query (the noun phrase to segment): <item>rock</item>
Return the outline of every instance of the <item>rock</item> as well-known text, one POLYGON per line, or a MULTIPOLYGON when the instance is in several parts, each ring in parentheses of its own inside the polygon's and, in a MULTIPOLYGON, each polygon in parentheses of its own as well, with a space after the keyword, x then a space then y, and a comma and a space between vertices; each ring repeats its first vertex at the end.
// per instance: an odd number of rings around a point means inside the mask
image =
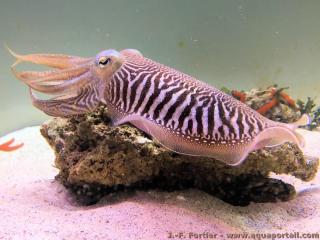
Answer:
POLYGON ((259 150, 251 153, 242 165, 234 167, 228 166, 211 158, 188 156, 175 153, 168 150, 152 140, 141 131, 129 125, 124 125, 116 127, 111 127, 105 107, 101 106, 93 113, 70 119, 55 118, 44 123, 41 128, 41 133, 54 150, 56 156, 55 165, 60 171, 57 178, 62 184, 75 193, 79 201, 85 204, 93 204, 106 194, 116 191, 136 188, 143 189, 158 188, 166 190, 174 190, 188 188, 197 188, 216 196, 225 201, 235 205, 247 205, 251 202, 265 202, 286 201, 293 198, 296 193, 293 186, 279 179, 268 177, 271 172, 278 174, 289 174, 304 181, 312 180, 316 173, 319 159, 315 157, 306 158, 297 146, 289 143, 273 148, 259 150))

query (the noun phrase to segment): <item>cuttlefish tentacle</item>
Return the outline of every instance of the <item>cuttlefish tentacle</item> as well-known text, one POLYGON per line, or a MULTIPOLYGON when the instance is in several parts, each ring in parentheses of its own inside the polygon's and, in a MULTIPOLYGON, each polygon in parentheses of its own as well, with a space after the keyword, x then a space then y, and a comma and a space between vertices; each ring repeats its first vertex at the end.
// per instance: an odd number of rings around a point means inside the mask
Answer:
POLYGON ((26 72, 16 73, 17 77, 29 86, 31 98, 35 106, 49 115, 67 117, 92 111, 98 106, 100 102, 105 104, 114 125, 129 122, 149 134, 167 148, 182 154, 211 157, 232 165, 237 165, 244 161, 250 152, 265 147, 272 147, 287 141, 293 142, 302 147, 304 142, 302 137, 295 131, 296 125, 306 123, 305 119, 295 124, 287 124, 271 121, 241 102, 211 86, 169 67, 163 65, 146 58, 137 50, 129 49, 118 51, 110 49, 99 53, 95 58, 85 59, 72 56, 59 55, 33 54, 24 56, 13 54, 18 61, 26 61, 45 65, 61 69, 53 72, 38 73, 34 72, 26 72), (57 98, 42 100, 36 97, 32 90, 37 90, 44 93, 57 94, 57 98))

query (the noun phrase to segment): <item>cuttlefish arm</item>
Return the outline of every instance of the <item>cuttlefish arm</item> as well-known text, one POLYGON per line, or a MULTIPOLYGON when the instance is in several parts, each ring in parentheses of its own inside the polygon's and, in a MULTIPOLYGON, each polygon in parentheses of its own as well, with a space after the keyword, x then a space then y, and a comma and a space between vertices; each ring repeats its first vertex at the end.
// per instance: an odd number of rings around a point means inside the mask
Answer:
POLYGON ((29 62, 31 63, 44 65, 50 67, 59 69, 63 69, 70 68, 76 65, 80 65, 84 63, 88 62, 92 59, 90 58, 86 58, 75 56, 60 54, 35 54, 21 55, 16 53, 11 49, 7 46, 5 46, 6 48, 12 56, 16 58, 16 62, 11 66, 14 67, 20 63, 25 62, 29 62))
POLYGON ((16 62, 11 66, 11 70, 16 77, 28 86, 31 99, 34 106, 51 116, 68 117, 89 112, 95 109, 101 101, 105 86, 105 80, 115 72, 121 65, 122 61, 118 52, 111 50, 104 52, 103 56, 87 58, 58 54, 37 54, 21 55, 14 52, 8 48, 8 51, 16 58, 16 62), (17 71, 16 66, 23 62, 29 62, 55 68, 51 70, 41 71, 17 71), (35 91, 55 96, 48 100, 39 99, 34 92, 35 91))
MULTIPOLYGON (((63 95, 53 98, 49 100, 42 100, 37 97, 30 87, 29 89, 30 97, 31 97, 33 105, 47 114, 51 116, 68 117, 75 115, 83 114, 89 112, 93 110, 97 107, 99 103, 99 99, 94 99, 94 101, 83 101, 88 98, 92 95, 93 89, 87 86, 86 87, 80 88, 76 95, 72 96, 71 94, 67 95, 63 95)), ((97 97, 99 93, 95 93, 94 97, 97 97)))
POLYGON ((25 83, 33 89, 44 93, 51 94, 61 94, 67 91, 73 91, 77 88, 79 88, 87 82, 88 74, 84 74, 88 72, 92 58, 85 58, 73 56, 64 55, 60 54, 37 54, 21 55, 16 53, 7 47, 8 51, 16 58, 16 61, 11 67, 13 74, 20 80, 25 83), (55 68, 55 70, 42 71, 28 71, 18 72, 15 68, 18 64, 24 62, 29 62, 44 65, 50 67, 55 68))

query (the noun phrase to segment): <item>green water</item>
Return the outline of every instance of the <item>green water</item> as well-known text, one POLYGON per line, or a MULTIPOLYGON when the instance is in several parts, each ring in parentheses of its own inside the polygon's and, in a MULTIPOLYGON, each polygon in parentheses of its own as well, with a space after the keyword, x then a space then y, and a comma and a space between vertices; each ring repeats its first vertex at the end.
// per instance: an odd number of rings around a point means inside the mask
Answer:
MULTIPOLYGON (((136 48, 148 57, 192 75, 217 87, 225 86, 234 89, 247 89, 266 86, 276 83, 282 86, 290 86, 289 92, 295 97, 304 98, 308 96, 317 97, 319 102, 320 79, 320 1, 296 0, 245 0, 239 1, 223 0, 219 1, 209 0, 154 0, 72 1, 59 0, 43 1, 37 0, 22 1, 13 0, 9 1, 0 1, 0 43, 5 42, 18 53, 60 53, 84 56, 92 56, 103 49, 114 48, 120 50, 124 48, 136 48)), ((1 114, 0 135, 27 126, 39 124, 48 117, 32 106, 25 86, 13 77, 9 67, 14 60, 1 45, 0 52, 0 82, 1 114)))

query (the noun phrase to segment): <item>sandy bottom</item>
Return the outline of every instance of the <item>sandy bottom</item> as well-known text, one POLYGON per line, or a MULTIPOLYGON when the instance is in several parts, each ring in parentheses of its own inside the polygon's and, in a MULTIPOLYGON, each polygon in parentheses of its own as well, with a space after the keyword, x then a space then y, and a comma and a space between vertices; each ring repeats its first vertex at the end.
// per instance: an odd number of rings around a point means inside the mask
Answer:
MULTIPOLYGON (((99 204, 89 207, 78 206, 66 190, 53 179, 58 170, 53 167, 54 154, 40 134, 39 127, 31 127, 11 134, 1 139, 0 143, 14 136, 17 142, 25 142, 24 147, 15 152, 7 153, 0 152, 0 239, 122 239, 143 239, 147 240, 166 239, 226 239, 231 238, 230 234, 238 233, 243 234, 284 234, 281 239, 289 239, 291 234, 304 234, 305 239, 311 239, 313 233, 320 235, 320 189, 313 184, 320 184, 320 178, 319 174, 313 182, 307 184, 288 178, 296 184, 303 191, 292 201, 284 203, 252 204, 247 207, 235 207, 205 193, 194 189, 169 193, 156 191, 112 194, 103 199, 99 204)), ((307 133, 308 154, 319 155, 320 133, 307 133)), ((236 237, 243 240, 246 235, 236 237)))

